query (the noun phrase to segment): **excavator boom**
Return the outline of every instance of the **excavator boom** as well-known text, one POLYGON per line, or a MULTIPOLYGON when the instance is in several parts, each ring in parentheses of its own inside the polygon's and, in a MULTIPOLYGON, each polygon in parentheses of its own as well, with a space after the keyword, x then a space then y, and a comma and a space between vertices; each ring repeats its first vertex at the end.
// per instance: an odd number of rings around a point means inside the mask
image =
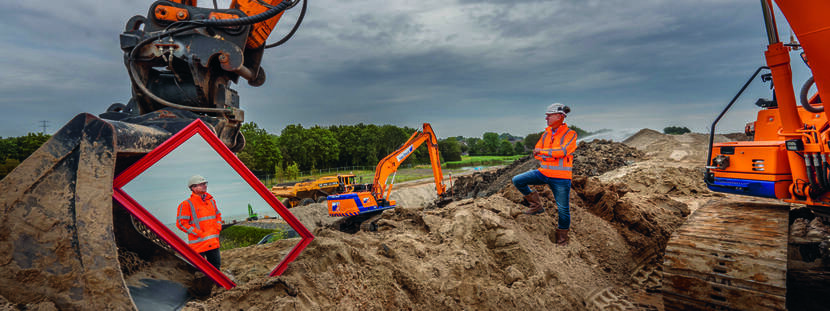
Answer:
POLYGON ((427 146, 436 187, 436 190, 439 196, 444 194, 445 188, 442 182, 443 178, 439 155, 437 138, 429 123, 424 123, 422 131, 413 133, 407 141, 398 149, 388 155, 377 164, 373 184, 372 193, 375 197, 388 199, 392 187, 394 183, 394 175, 402 162, 412 155, 417 148, 421 146, 424 142, 428 142, 427 146))
POLYGON ((330 216, 352 216, 394 208, 396 202, 389 199, 394 182, 394 177, 401 163, 414 153, 417 148, 426 142, 429 153, 436 189, 439 196, 444 196, 446 189, 443 180, 437 137, 429 123, 423 123, 423 129, 412 134, 408 140, 399 148, 382 159, 377 165, 373 182, 369 191, 364 191, 328 196, 327 201, 330 216))

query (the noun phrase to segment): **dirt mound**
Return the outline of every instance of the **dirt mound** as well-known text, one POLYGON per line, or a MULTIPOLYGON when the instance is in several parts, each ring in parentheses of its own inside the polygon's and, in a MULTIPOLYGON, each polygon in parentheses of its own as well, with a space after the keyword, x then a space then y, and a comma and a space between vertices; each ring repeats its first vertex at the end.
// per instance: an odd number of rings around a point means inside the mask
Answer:
MULTIPOLYGON (((514 175, 537 167, 534 159, 527 157, 507 167, 492 172, 478 173, 456 180, 456 190, 469 189, 472 193, 455 193, 462 197, 441 208, 414 200, 381 214, 376 232, 359 231, 353 234, 341 232, 325 222, 325 207, 319 204, 292 209, 301 221, 312 227, 316 238, 279 279, 265 277, 267 267, 258 265, 269 257, 282 258, 264 245, 254 251, 242 249, 226 255, 234 267, 233 275, 244 282, 232 291, 216 290, 212 298, 188 304, 190 310, 210 310, 264 308, 275 309, 451 309, 541 309, 574 310, 613 308, 620 309, 660 309, 661 300, 652 293, 659 289, 659 265, 665 245, 671 234, 690 213, 698 196, 712 196, 703 185, 698 171, 686 165, 655 160, 633 163, 618 160, 607 166, 622 165, 596 177, 575 176, 571 196, 571 244, 565 248, 553 244, 558 219, 554 197, 546 186, 535 186, 547 211, 539 216, 523 215, 522 195, 509 183, 514 175)), ((601 157, 603 153, 631 156, 634 160, 642 154, 625 145, 600 141, 581 146, 585 157, 601 157)), ((432 184, 421 187, 431 192, 432 184)), ((414 194, 422 190, 406 190, 414 194)))
MULTIPOLYGON (((622 142, 646 153, 646 158, 655 159, 663 159, 677 162, 696 163, 705 163, 708 152, 709 134, 689 133, 678 135, 673 135, 663 134, 654 130, 648 129, 644 129, 622 142)), ((734 133, 727 136, 719 134, 714 137, 714 143, 740 140, 749 140, 749 137, 744 134, 734 133)))
MULTIPOLYGON (((596 176, 615 169, 631 164, 644 157, 644 153, 627 145, 607 140, 594 140, 590 142, 580 142, 574 154, 574 160, 573 175, 578 176, 596 176)), ((495 171, 477 173, 460 177, 449 191, 454 199, 463 199, 489 196, 500 191, 507 186, 512 185, 512 178, 518 174, 539 168, 539 161, 530 156, 525 156, 506 167, 495 171)))
MULTIPOLYGON (((573 200, 571 245, 559 248, 552 243, 557 219, 551 192, 542 186, 543 202, 550 211, 540 216, 522 215, 523 206, 516 202, 521 198, 508 187, 505 194, 453 202, 441 209, 403 208, 385 211, 378 223, 378 231, 349 234, 325 227, 314 230, 316 238, 280 278, 268 278, 262 273, 243 274, 247 267, 233 274, 239 278, 248 278, 248 282, 230 291, 221 290, 205 301, 189 303, 188 308, 194 310, 205 307, 212 310, 261 308, 267 304, 268 308, 331 309, 496 309, 504 308, 578 310, 608 302, 608 295, 617 297, 611 303, 620 306, 634 305, 619 295, 638 282, 631 277, 658 251, 642 248, 659 247, 659 242, 632 246, 620 229, 650 219, 662 220, 642 227, 653 236, 663 234, 682 221, 683 204, 664 199, 624 204, 624 199, 607 197, 613 215, 647 215, 639 218, 631 216, 600 217, 587 207, 587 200, 573 200)), ((264 249, 256 249, 262 258, 269 256, 264 249)), ((594 179, 591 184, 602 189, 602 183, 594 179)), ((244 262, 258 262, 259 258, 249 257, 244 262)))
POLYGON ((645 154, 641 151, 627 145, 607 140, 594 140, 590 142, 580 142, 574 154, 573 174, 580 176, 597 176, 609 171, 631 164, 643 158, 645 154))
POLYGON ((509 165, 495 171, 479 172, 457 178, 448 192, 451 197, 456 200, 471 198, 477 198, 486 197, 496 193, 506 186, 512 184, 512 177, 518 174, 531 170, 539 168, 539 162, 530 156, 526 156, 515 161, 509 165))

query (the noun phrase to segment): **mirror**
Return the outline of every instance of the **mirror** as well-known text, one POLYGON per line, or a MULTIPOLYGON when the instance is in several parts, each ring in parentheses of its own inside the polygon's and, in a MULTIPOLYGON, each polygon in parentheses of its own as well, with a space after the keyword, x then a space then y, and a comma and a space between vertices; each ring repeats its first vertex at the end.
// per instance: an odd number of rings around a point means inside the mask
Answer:
POLYGON ((151 230, 189 262, 200 269, 225 288, 236 286, 233 280, 244 283, 254 277, 267 274, 273 276, 281 274, 286 267, 313 238, 310 232, 298 221, 200 120, 196 120, 129 168, 116 178, 114 197, 151 230), (190 214, 197 208, 204 209, 212 215, 211 196, 221 216, 222 224, 218 238, 221 265, 219 270, 196 251, 215 248, 211 241, 199 244, 198 239, 212 239, 208 231, 218 230, 218 224, 204 218, 204 211, 199 211, 201 221, 192 222, 196 217, 188 219, 190 214), (204 196, 195 194, 188 186, 193 175, 201 175, 207 182, 204 196), (203 232, 194 234, 197 230, 187 229, 197 223, 205 227, 203 232), (196 205, 191 209, 187 200, 196 205), (184 230, 192 230, 190 235, 184 230))

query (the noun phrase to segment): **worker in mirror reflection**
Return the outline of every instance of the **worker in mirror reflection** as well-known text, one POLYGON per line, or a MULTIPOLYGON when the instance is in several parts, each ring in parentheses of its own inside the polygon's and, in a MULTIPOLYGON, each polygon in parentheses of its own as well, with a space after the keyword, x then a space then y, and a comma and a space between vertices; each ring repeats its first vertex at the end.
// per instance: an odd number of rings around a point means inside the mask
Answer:
POLYGON ((207 191, 207 180, 198 174, 190 177, 187 184, 191 192, 190 197, 179 204, 177 214, 176 227, 188 234, 188 244, 191 248, 202 256, 218 270, 221 263, 219 236, 222 228, 222 219, 214 198, 207 191))

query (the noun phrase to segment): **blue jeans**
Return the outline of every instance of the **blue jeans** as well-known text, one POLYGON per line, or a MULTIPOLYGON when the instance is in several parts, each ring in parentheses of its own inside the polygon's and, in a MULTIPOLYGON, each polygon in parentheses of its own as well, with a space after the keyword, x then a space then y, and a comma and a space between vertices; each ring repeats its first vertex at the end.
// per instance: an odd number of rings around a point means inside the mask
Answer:
POLYGON ((532 170, 513 177, 512 182, 521 193, 526 196, 533 191, 527 185, 536 185, 547 184, 552 191, 558 208, 559 220, 558 229, 569 229, 570 225, 569 196, 571 183, 571 179, 564 179, 547 177, 537 170, 532 170))

